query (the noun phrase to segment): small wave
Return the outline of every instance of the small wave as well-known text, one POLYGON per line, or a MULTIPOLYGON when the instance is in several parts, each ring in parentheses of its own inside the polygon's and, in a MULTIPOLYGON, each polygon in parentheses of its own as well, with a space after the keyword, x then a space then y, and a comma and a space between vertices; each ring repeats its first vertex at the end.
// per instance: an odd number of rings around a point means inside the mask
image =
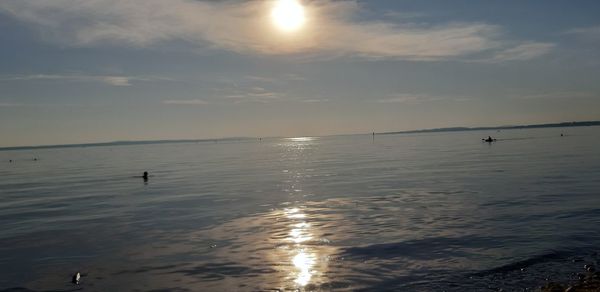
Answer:
POLYGON ((518 261, 483 271, 472 274, 475 276, 484 276, 492 274, 503 273, 520 270, 534 265, 549 262, 565 259, 572 255, 572 253, 567 251, 554 251, 534 256, 524 260, 518 261))
POLYGON ((176 270, 168 273, 181 274, 198 278, 209 281, 217 281, 225 279, 227 277, 249 277, 267 274, 276 272, 274 269, 268 268, 255 268, 229 262, 225 263, 212 263, 199 265, 189 268, 176 270))
POLYGON ((341 256, 351 259, 356 258, 360 259, 371 258, 388 258, 403 257, 417 259, 435 259, 440 257, 440 253, 446 256, 459 256, 467 254, 463 249, 480 248, 490 248, 495 246, 499 246, 507 239, 495 237, 467 236, 461 237, 438 237, 399 242, 376 244, 360 247, 351 247, 343 250, 341 256))

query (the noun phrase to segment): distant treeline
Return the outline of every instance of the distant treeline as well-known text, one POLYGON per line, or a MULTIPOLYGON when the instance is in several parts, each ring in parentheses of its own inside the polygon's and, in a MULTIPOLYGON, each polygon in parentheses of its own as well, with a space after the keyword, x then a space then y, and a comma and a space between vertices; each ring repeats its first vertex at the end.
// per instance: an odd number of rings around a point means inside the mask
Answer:
POLYGON ((557 123, 545 124, 523 125, 506 126, 486 127, 456 127, 442 128, 428 129, 416 130, 404 131, 390 132, 378 133, 381 134, 397 134, 420 133, 445 132, 468 131, 491 130, 516 129, 548 128, 569 127, 596 126, 600 126, 600 121, 584 121, 580 122, 569 122, 557 123))

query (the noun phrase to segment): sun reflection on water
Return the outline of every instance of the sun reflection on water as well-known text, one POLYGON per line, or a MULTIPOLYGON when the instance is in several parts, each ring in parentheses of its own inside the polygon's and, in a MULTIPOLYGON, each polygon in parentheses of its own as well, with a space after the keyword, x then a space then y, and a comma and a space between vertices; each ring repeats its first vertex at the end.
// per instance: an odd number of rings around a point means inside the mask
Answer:
POLYGON ((307 207, 299 204, 297 199, 304 195, 302 184, 306 176, 305 168, 298 165, 306 162, 312 152, 318 144, 318 137, 295 137, 293 138, 285 138, 278 146, 284 148, 283 155, 281 161, 285 166, 283 172, 285 174, 283 191, 293 198, 293 201, 288 203, 287 207, 278 212, 279 222, 283 223, 286 229, 286 234, 284 238, 279 238, 278 243, 285 256, 285 285, 293 284, 299 290, 303 290, 306 285, 314 285, 321 281, 328 262, 322 259, 321 254, 327 254, 322 245, 315 244, 320 237, 321 233, 317 225, 311 224, 310 220, 317 220, 320 216, 312 212, 307 214, 307 207))
POLYGON ((289 234, 290 236, 290 240, 297 244, 311 240, 313 238, 311 234, 306 231, 310 225, 308 223, 302 222, 303 223, 294 224, 295 228, 292 228, 289 234))
POLYGON ((300 249, 297 254, 293 259, 292 262, 299 271, 296 277, 295 283, 301 286, 306 286, 310 282, 312 275, 312 269, 315 263, 313 254, 307 253, 304 249, 300 249))
POLYGON ((300 221, 290 225, 291 229, 289 233, 289 237, 286 240, 294 243, 293 249, 295 254, 292 259, 292 263, 297 271, 293 271, 291 276, 295 279, 294 281, 297 285, 304 286, 309 284, 314 273, 316 254, 303 244, 309 241, 313 238, 311 231, 311 225, 303 219, 307 216, 298 208, 291 208, 283 210, 285 215, 288 219, 300 221))
POLYGON ((295 137, 291 138, 287 138, 287 140, 294 142, 307 142, 312 141, 316 139, 315 137, 295 137))

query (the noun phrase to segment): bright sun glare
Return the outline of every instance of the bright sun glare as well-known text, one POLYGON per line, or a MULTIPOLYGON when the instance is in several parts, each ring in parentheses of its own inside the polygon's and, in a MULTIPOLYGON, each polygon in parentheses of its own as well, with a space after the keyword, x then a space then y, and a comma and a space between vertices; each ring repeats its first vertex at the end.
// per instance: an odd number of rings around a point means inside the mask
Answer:
POLYGON ((271 12, 271 16, 274 23, 279 29, 286 31, 293 31, 297 30, 303 26, 306 20, 305 15, 304 7, 300 4, 298 0, 277 0, 277 1, 271 12))

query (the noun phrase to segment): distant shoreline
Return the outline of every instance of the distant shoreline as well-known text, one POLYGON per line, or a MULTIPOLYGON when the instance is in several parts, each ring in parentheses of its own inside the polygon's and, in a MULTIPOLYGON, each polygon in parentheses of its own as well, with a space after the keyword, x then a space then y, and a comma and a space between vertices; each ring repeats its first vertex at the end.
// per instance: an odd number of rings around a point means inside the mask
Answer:
POLYGON ((551 123, 543 124, 521 125, 504 126, 486 127, 455 127, 443 128, 425 129, 417 130, 401 131, 389 132, 375 133, 381 135, 406 134, 415 133, 424 133, 447 132, 472 131, 487 130, 500 130, 523 129, 548 128, 577 127, 592 126, 600 126, 600 121, 584 121, 580 122, 573 122, 551 123))
MULTIPOLYGON (((24 146, 0 147, 0 151, 25 150, 45 149, 64 148, 75 148, 90 147, 113 146, 141 145, 158 144, 196 143, 216 142, 239 141, 248 141, 260 138, 248 137, 233 137, 231 138, 207 139, 191 139, 169 140, 158 140, 128 141, 101 142, 93 143, 72 144, 52 145, 24 146)), ((374 133, 380 135, 410 134, 417 133, 455 132, 466 131, 493 130, 527 129, 544 128, 576 127, 593 126, 600 126, 600 121, 584 121, 580 122, 570 122, 524 125, 503 126, 489 127, 457 127, 441 128, 414 130, 374 133)), ((330 135, 333 136, 341 136, 339 135, 330 135)))
POLYGON ((168 144, 199 143, 218 142, 239 141, 250 140, 255 138, 240 137, 238 138, 230 138, 208 139, 192 139, 170 140, 154 140, 132 141, 124 141, 102 142, 93 143, 71 144, 27 146, 0 147, 0 151, 25 150, 45 149, 66 148, 78 148, 91 147, 114 146, 142 145, 159 144, 168 144))

